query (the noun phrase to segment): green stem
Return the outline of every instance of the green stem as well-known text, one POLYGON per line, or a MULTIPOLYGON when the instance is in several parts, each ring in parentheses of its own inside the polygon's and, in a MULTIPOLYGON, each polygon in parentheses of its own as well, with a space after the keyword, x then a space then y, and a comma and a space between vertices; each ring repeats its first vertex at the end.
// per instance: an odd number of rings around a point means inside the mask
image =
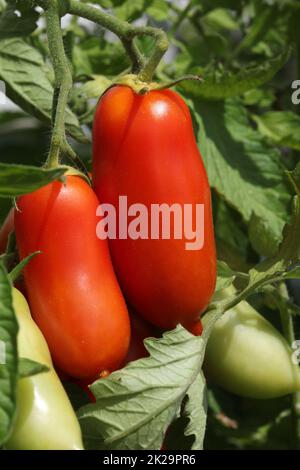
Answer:
MULTIPOLYGON (((115 33, 120 39, 132 62, 132 69, 141 81, 150 82, 161 59, 168 47, 168 40, 166 34, 160 29, 149 27, 138 27, 134 26, 90 5, 81 2, 77 0, 33 0, 35 4, 41 6, 45 11, 49 49, 51 59, 55 74, 55 82, 52 112, 52 123, 53 129, 49 154, 46 164, 48 168, 58 166, 61 149, 66 148, 65 123, 65 111, 67 106, 69 93, 72 87, 72 76, 67 58, 65 53, 61 30, 61 24, 60 19, 64 14, 68 13, 88 19, 115 33), (135 42, 135 38, 144 35, 150 35, 155 39, 156 43, 152 53, 146 61, 140 52, 135 42)), ((70 155, 70 147, 68 147, 69 153, 70 155)))
POLYGON ((65 138, 62 144, 61 151, 66 154, 66 155, 75 167, 77 167, 80 172, 82 172, 90 181, 90 177, 89 175, 86 167, 84 163, 81 159, 73 149, 69 143, 66 138, 65 138))
POLYGON ((139 79, 144 82, 151 82, 157 67, 169 46, 169 42, 166 33, 162 30, 150 27, 143 28, 133 28, 133 35, 138 36, 148 35, 154 38, 156 43, 152 53, 142 68, 138 76, 139 79))
MULTIPOLYGON (((290 313, 287 308, 286 308, 279 303, 279 307, 283 332, 286 339, 290 346, 295 341, 295 337, 293 321, 292 315, 290 313)), ((295 443, 298 450, 300 449, 300 393, 298 391, 292 395, 292 411, 293 423, 294 429, 295 443)), ((279 285, 279 293, 283 298, 288 299, 289 297, 287 288, 284 282, 279 285)))
POLYGON ((144 64, 144 58, 142 54, 140 53, 138 48, 136 44, 135 45, 134 37, 133 39, 129 39, 125 37, 121 39, 123 45, 132 63, 132 73, 136 74, 143 68, 144 64))
POLYGON ((53 129, 50 150, 46 166, 50 168, 56 167, 59 163, 60 152, 65 138, 65 112, 67 105, 69 93, 72 87, 72 77, 67 57, 65 53, 61 30, 59 7, 57 0, 48 0, 43 2, 45 9, 45 13, 47 29, 47 33, 50 55, 55 74, 55 81, 52 112, 52 123, 53 129))
POLYGON ((159 29, 151 27, 139 27, 132 25, 90 5, 81 2, 77 0, 66 0, 66 10, 71 14, 82 17, 94 22, 111 31, 119 37, 123 44, 133 63, 133 68, 135 72, 140 70, 139 77, 141 81, 151 81, 157 67, 162 57, 168 48, 169 43, 166 33, 159 29), (156 43, 152 53, 146 62, 134 42, 135 37, 143 36, 145 35, 151 36, 155 39, 156 43))

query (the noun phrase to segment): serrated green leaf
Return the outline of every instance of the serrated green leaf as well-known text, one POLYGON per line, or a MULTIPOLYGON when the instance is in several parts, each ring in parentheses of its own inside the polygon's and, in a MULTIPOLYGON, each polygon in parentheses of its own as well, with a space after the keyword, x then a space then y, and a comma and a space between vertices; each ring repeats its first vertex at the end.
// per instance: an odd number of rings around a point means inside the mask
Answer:
POLYGON ((239 99, 231 99, 221 103, 193 101, 195 116, 199 125, 198 140, 202 156, 204 160, 210 183, 225 200, 241 214, 245 222, 249 222, 253 214, 265 220, 265 236, 273 247, 278 245, 281 239, 283 227, 287 218, 288 204, 292 200, 279 159, 279 154, 273 149, 267 145, 259 133, 251 128, 246 110, 239 99))
POLYGON ((247 226, 244 222, 239 212, 238 212, 227 204, 225 200, 224 200, 217 196, 217 203, 214 209, 214 218, 215 234, 217 247, 218 257, 234 269, 240 271, 244 272, 248 270, 248 257, 249 249, 251 249, 248 237, 247 226))
POLYGON ((261 115, 253 115, 252 117, 258 125, 258 129, 262 135, 269 139, 274 143, 280 146, 291 148, 296 150, 300 150, 300 118, 297 114, 290 111, 271 111, 261 115))
MULTIPOLYGON (((0 39, 0 77, 6 84, 6 93, 8 97, 17 104, 25 111, 41 120, 50 124, 51 120, 51 116, 53 93, 53 88, 48 78, 45 70, 46 66, 40 53, 21 38, 0 39), (17 65, 17 74, 16 71, 16 63, 17 65)), ((79 124, 77 117, 67 107, 66 114, 66 128, 68 133, 77 140, 85 143, 87 140, 79 124)))
POLYGON ((48 366, 39 363, 30 359, 26 358, 20 358, 19 361, 19 378, 23 378, 47 372, 50 370, 48 366))
POLYGON ((64 168, 60 168, 48 169, 30 166, 7 164, 0 163, 0 198, 14 197, 31 192, 51 182, 60 178, 65 173, 66 169, 64 168))
POLYGON ((189 450, 203 450, 203 443, 206 427, 207 401, 206 392, 206 383, 202 372, 201 372, 190 387, 182 403, 180 413, 176 420, 171 424, 167 431, 164 442, 163 447, 164 450, 174 450, 178 451, 189 450))
POLYGON ((234 72, 226 70, 221 71, 217 70, 213 72, 207 71, 201 68, 193 68, 192 72, 197 75, 201 76, 204 80, 201 84, 191 81, 182 81, 179 86, 184 90, 193 96, 198 98, 210 100, 222 100, 243 94, 248 90, 258 87, 267 82, 279 71, 289 58, 290 53, 290 49, 286 49, 277 56, 260 63, 240 68, 239 72, 234 72))
POLYGON ((292 269, 298 268, 298 266, 300 259, 300 240, 299 236, 300 230, 300 200, 298 196, 295 196, 293 202, 293 213, 291 222, 286 224, 283 231, 283 240, 277 252, 274 256, 263 261, 249 271, 249 280, 245 289, 247 293, 254 291, 258 287, 272 283, 281 281, 289 277, 289 273, 292 274, 292 269))
POLYGON ((190 335, 183 327, 178 327, 174 330, 164 334, 163 339, 149 339, 144 342, 151 357, 129 363, 124 369, 113 373, 106 379, 102 379, 94 383, 90 388, 97 399, 97 403, 82 408, 77 412, 83 432, 83 437, 87 449, 108 449, 112 450, 121 449, 160 449, 165 431, 176 415, 183 399, 188 389, 194 382, 199 372, 203 360, 204 348, 204 338, 190 335))
POLYGON ((203 443, 205 434, 206 426, 207 401, 205 392, 206 382, 203 374, 201 372, 197 377, 192 385, 188 389, 186 397, 186 402, 184 408, 184 414, 188 419, 188 423, 184 431, 185 435, 194 437, 194 441, 191 447, 191 450, 203 450, 203 443))
POLYGON ((0 360, 0 446, 8 439, 15 419, 16 409, 16 391, 18 375, 17 333, 18 331, 18 326, 13 307, 12 299, 11 286, 5 270, 1 262, 0 264, 0 360))

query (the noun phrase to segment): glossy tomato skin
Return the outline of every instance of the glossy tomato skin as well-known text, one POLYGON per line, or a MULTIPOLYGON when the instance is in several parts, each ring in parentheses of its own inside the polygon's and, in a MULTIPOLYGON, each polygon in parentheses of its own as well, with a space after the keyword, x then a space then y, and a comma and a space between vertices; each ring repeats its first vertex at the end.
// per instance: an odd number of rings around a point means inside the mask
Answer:
MULTIPOLYGON (((161 328, 173 328, 179 323, 190 323, 196 320, 208 305, 214 292, 216 276, 216 260, 210 190, 206 173, 195 139, 189 110, 180 96, 171 90, 152 91, 143 96, 135 94, 128 86, 116 86, 107 91, 100 100, 95 113, 93 132, 93 185, 101 203, 109 203, 118 208, 119 196, 127 196, 127 206, 137 203, 144 204, 150 212, 151 204, 192 204, 194 211, 196 204, 204 204, 204 247, 199 250, 186 250, 187 239, 117 239, 109 241, 114 266, 122 289, 130 304, 146 319, 161 328)), ((172 235, 174 226, 173 220, 170 228, 172 235)))
POLYGON ((107 242, 96 237, 96 229, 98 200, 91 188, 84 180, 76 176, 67 176, 65 184, 55 181, 30 194, 18 198, 18 209, 15 213, 15 226, 18 249, 22 259, 34 251, 41 251, 26 267, 24 273, 29 302, 33 317, 45 336, 55 363, 58 368, 73 377, 95 379, 103 369, 116 370, 122 363, 127 353, 130 337, 130 324, 126 305, 114 274, 107 242))

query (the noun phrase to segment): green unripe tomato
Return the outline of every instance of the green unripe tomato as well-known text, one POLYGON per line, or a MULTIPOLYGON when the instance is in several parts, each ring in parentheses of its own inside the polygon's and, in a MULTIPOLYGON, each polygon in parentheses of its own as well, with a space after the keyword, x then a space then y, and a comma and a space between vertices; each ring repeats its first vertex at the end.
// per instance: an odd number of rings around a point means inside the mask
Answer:
MULTIPOLYGON (((292 362, 292 350, 282 335, 246 301, 241 301, 237 306, 227 311, 216 323, 207 344, 204 363, 204 371, 208 378, 213 382, 228 391, 241 396, 258 399, 266 399, 280 397, 300 390, 300 367, 292 362)), ((222 291, 221 296, 218 292, 218 298, 225 298, 234 295, 234 287, 222 291)), ((205 316, 202 321, 205 327, 205 316)))
POLYGON ((73 409, 66 393, 54 369, 47 344, 41 332, 32 319, 26 299, 18 290, 13 288, 13 304, 19 325, 18 344, 19 356, 33 360, 48 366, 50 371, 29 377, 19 379, 17 394, 17 417, 13 432, 5 447, 9 449, 22 450, 83 450, 80 427, 73 409))

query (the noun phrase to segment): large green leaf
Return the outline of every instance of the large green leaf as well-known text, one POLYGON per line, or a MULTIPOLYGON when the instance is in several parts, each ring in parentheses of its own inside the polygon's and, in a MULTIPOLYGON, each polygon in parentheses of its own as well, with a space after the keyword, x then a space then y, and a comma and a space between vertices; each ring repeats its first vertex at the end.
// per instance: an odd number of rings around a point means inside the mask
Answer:
POLYGON ((60 178, 65 172, 66 168, 45 169, 32 166, 12 165, 0 163, 0 198, 14 197, 31 192, 51 182, 60 178))
POLYGON ((208 174, 210 183, 224 199, 240 213, 245 221, 249 222, 253 215, 265 222, 260 228, 260 237, 265 242, 260 244, 258 238, 255 247, 262 254, 273 254, 281 238, 282 230, 287 217, 288 204, 292 198, 286 185, 284 173, 280 163, 278 153, 267 145, 259 133, 251 128, 246 111, 239 99, 229 99, 224 102, 214 103, 195 101, 194 106, 196 119, 199 125, 198 132, 198 141, 208 174), (266 246, 265 239, 268 239, 268 253, 264 253, 266 246))
MULTIPOLYGON (((151 356, 128 364, 125 368, 112 374, 106 379, 102 379, 92 384, 91 389, 97 400, 96 404, 86 406, 80 409, 78 414, 83 433, 86 449, 135 449, 160 449, 166 429, 176 416, 180 408, 182 400, 199 373, 203 358, 204 350, 204 341, 202 337, 196 337, 190 334, 182 326, 176 329, 165 334, 162 339, 147 339, 145 344, 151 356)), ((198 434, 192 423, 189 432, 198 434)), ((202 399, 200 394, 198 398, 200 404, 202 399)), ((198 444, 201 437, 197 437, 198 444)))
POLYGON ((0 263, 0 360, 0 446, 8 439, 14 422, 16 410, 16 390, 18 374, 17 336, 18 326, 14 312, 12 302, 12 295, 11 286, 5 270, 2 263, 0 263))
POLYGON ((164 447, 168 450, 203 450, 203 443, 206 427, 207 410, 206 383, 203 373, 201 372, 189 388, 185 397, 182 403, 180 414, 178 418, 170 425, 166 434, 164 442, 164 447))
POLYGON ((193 68, 192 72, 204 78, 202 83, 191 81, 185 81, 181 82, 180 87, 195 97, 210 100, 222 100, 231 97, 243 94, 248 90, 258 87, 271 79, 282 67, 287 62, 291 50, 287 49, 275 57, 253 65, 242 67, 236 72, 226 70, 218 70, 210 71, 200 68, 193 68))
POLYGON ((256 122, 258 126, 258 130, 266 137, 279 146, 288 147, 296 150, 300 150, 300 118, 297 114, 290 111, 271 111, 261 115, 254 115, 253 118, 256 122))
POLYGON ((206 418, 207 406, 205 390, 206 382, 203 374, 201 372, 197 377, 192 385, 188 389, 186 397, 186 402, 184 408, 184 416, 188 418, 188 423, 184 431, 185 435, 194 437, 194 441, 191 447, 192 450, 202 450, 206 426, 206 418))
MULTIPOLYGON (((49 124, 51 120, 51 114, 53 94, 53 88, 48 78, 48 73, 46 66, 40 53, 21 38, 0 39, 0 77, 6 84, 6 90, 7 96, 24 110, 49 124)), ((77 117, 67 107, 66 114, 66 131, 76 139, 80 141, 86 142, 86 138, 79 124, 77 117)))

